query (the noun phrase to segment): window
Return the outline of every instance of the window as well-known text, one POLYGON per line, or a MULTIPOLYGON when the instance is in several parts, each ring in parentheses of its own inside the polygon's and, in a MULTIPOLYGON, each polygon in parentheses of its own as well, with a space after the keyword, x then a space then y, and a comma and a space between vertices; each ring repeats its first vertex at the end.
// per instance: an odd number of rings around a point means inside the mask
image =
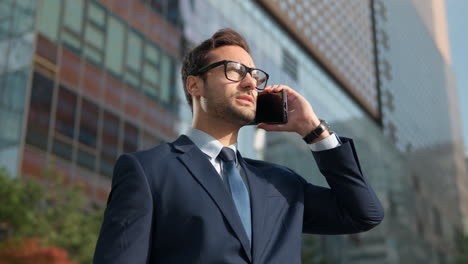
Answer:
POLYGON ((102 130, 101 139, 102 141, 101 156, 100 173, 107 176, 112 176, 112 167, 117 157, 119 138, 119 121, 118 117, 111 113, 104 110, 103 117, 102 130))
POLYGON ((105 19, 106 13, 104 8, 93 2, 90 2, 89 6, 88 7, 88 19, 92 22, 99 26, 104 27, 105 23, 105 19))
POLYGON ((84 4, 83 0, 67 0, 65 3, 65 10, 63 16, 64 29, 61 36, 63 42, 71 48, 76 51, 81 51, 81 42, 83 19, 84 4))
POLYGON ((159 96, 163 102, 170 102, 171 92, 172 86, 171 88, 172 70, 172 62, 169 56, 165 55, 163 55, 161 61, 161 91, 159 96))
POLYGON ((94 170, 95 166, 95 162, 96 158, 94 154, 91 152, 83 150, 80 148, 79 147, 77 154, 77 161, 76 159, 77 164, 83 167, 87 168, 91 170, 94 170))
POLYGON ((89 147, 94 148, 96 147, 97 140, 97 136, 98 118, 99 118, 98 111, 98 106, 83 98, 82 100, 81 113, 80 123, 79 136, 79 142, 89 147))
POLYGON ((72 157, 72 146, 70 141, 62 139, 58 136, 55 136, 54 139, 52 148, 52 152, 58 156, 65 159, 70 161, 72 157))
POLYGON ((287 74, 295 81, 299 80, 298 79, 298 73, 297 64, 298 64, 297 60, 291 53, 286 50, 283 50, 283 59, 282 68, 285 72, 287 74))
MULTIPOLYGON (((84 1, 82 0, 66 0, 65 5, 65 10, 63 18, 64 22, 64 25, 73 32, 79 35, 80 35, 82 31, 83 17, 84 5, 84 1)), ((55 1, 50 1, 55 4, 57 2, 55 1)))
POLYGON ((50 119, 53 87, 53 81, 38 72, 34 72, 32 83, 32 86, 29 112, 28 117, 28 123, 26 139, 27 143, 45 150, 47 147, 48 131, 50 119))
POLYGON ((135 32, 129 30, 127 39, 126 64, 126 68, 125 81, 137 88, 139 87, 139 75, 141 68, 142 47, 143 41, 141 37, 135 32))
POLYGON ((56 114, 55 131, 61 134, 70 138, 73 138, 74 132, 75 115, 77 100, 76 94, 67 89, 60 85, 58 94, 56 114))
POLYGON ((138 148, 138 128, 131 124, 126 122, 124 125, 124 134, 123 151, 126 152, 135 152, 138 148))
POLYGON ((158 82, 159 78, 159 73, 157 69, 154 65, 150 64, 145 64, 143 71, 143 84, 142 86, 144 93, 153 98, 155 98, 158 96, 159 86, 158 82))
MULTIPOLYGON (((167 19, 168 21, 174 25, 180 25, 179 18, 180 18, 179 11, 179 1, 161 0, 144 0, 144 2, 147 2, 152 9, 159 15, 161 15, 167 19)), ((190 2, 191 6, 193 6, 194 5, 192 1, 190 2)))
POLYGON ((40 5, 38 21, 38 29, 41 33, 52 41, 56 41, 58 37, 59 27, 60 13, 62 1, 49 0, 42 0, 42 2, 38 5, 40 5))
POLYGON ((20 139, 22 128, 22 118, 23 114, 25 93, 26 92, 28 69, 24 70, 0 74, 0 127, 9 129, 4 129, 0 130, 0 148, 18 143, 20 139))
POLYGON ((37 3, 33 1, 20 1, 15 4, 15 8, 13 10, 14 14, 13 15, 13 23, 12 32, 17 36, 22 35, 27 32, 34 31, 34 24, 35 20, 36 10, 37 3))
POLYGON ((102 63, 103 59, 103 53, 102 49, 104 42, 104 32, 96 27, 88 23, 85 35, 85 39, 86 43, 84 50, 84 55, 93 62, 99 65, 102 63))
POLYGON ((105 65, 107 69, 108 69, 113 73, 119 76, 122 72, 123 56, 124 52, 124 48, 125 26, 117 19, 109 16, 108 24, 106 44, 106 50, 105 65))
POLYGON ((143 74, 143 81, 142 86, 144 93, 151 97, 156 98, 159 94, 159 72, 158 68, 159 62, 159 50, 150 43, 147 43, 145 49, 144 63, 143 74))
POLYGON ((104 8, 92 2, 90 2, 88 6, 87 18, 85 34, 85 40, 86 44, 84 48, 84 55, 96 64, 101 65, 103 58, 103 51, 105 35, 105 22, 106 14, 104 8))

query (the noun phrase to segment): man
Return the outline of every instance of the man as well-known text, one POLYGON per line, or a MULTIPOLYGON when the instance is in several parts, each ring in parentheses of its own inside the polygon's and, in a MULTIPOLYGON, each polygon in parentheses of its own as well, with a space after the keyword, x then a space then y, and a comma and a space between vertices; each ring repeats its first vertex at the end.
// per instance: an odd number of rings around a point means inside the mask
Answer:
POLYGON ((225 29, 219 31, 188 54, 183 62, 182 75, 188 102, 193 112, 192 129, 173 142, 161 145, 149 150, 121 155, 115 166, 111 192, 94 258, 94 263, 236 263, 300 263, 301 243, 301 233, 330 234, 342 234, 366 231, 377 225, 383 219, 383 210, 378 199, 362 174, 352 141, 330 133, 325 125, 315 114, 310 104, 300 95, 291 88, 281 85, 266 86, 268 76, 264 71, 256 69, 245 40, 233 30, 225 29), (284 90, 288 93, 289 123, 281 125, 259 124, 260 128, 271 131, 287 131, 299 133, 309 143, 318 166, 330 185, 330 189, 312 185, 288 168, 271 163, 243 158, 236 147, 239 128, 254 121, 258 90, 269 92, 284 90))

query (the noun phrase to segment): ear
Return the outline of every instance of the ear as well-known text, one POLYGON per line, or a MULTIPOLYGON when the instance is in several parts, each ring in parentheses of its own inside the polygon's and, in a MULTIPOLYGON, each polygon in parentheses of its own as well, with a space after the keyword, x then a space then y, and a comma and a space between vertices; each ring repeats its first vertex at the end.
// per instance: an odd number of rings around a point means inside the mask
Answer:
POLYGON ((200 77, 194 76, 188 76, 186 82, 186 88, 189 94, 196 97, 197 96, 201 96, 202 94, 203 81, 200 77))

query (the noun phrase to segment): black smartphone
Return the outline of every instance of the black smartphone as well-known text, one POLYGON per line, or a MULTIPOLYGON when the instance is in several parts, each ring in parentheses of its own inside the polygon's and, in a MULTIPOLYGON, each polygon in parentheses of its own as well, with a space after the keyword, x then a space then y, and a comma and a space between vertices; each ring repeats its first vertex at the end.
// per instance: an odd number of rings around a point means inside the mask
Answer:
POLYGON ((268 93, 262 92, 258 93, 256 109, 256 114, 254 124, 264 123, 271 124, 284 124, 288 122, 288 114, 287 95, 285 90, 281 90, 280 92, 268 93))

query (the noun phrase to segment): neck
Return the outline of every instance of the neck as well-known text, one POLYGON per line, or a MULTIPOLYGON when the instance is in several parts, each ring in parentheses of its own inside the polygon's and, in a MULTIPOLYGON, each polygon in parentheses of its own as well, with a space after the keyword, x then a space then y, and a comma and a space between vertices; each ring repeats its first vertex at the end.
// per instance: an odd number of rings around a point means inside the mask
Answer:
POLYGON ((237 142, 238 134, 240 127, 231 123, 227 122, 223 120, 206 120, 194 119, 192 122, 192 127, 208 134, 216 139, 225 146, 231 145, 237 142))

